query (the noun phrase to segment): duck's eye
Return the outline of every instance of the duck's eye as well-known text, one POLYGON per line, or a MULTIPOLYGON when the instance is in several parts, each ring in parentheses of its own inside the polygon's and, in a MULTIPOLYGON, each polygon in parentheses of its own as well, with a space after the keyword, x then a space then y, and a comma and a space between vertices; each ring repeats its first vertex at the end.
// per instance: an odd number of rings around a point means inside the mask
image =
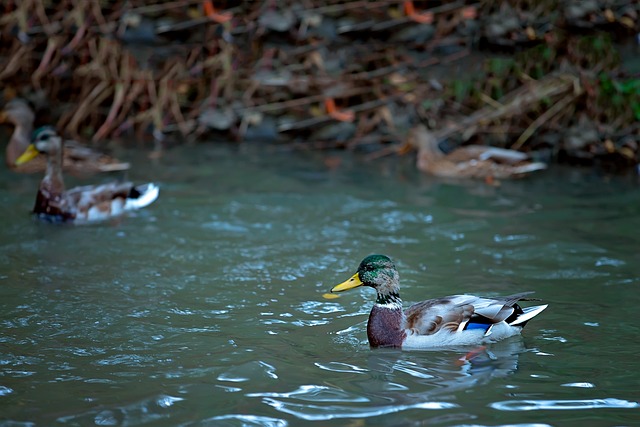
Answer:
POLYGON ((49 135, 44 134, 39 134, 35 139, 35 144, 48 141, 49 137, 49 135))

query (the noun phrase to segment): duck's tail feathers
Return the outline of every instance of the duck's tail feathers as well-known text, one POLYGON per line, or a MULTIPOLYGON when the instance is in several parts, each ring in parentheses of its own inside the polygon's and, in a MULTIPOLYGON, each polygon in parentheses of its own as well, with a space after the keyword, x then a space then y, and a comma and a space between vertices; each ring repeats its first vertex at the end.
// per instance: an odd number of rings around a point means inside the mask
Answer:
POLYGON ((514 326, 520 326, 524 327, 525 324, 531 319, 536 316, 547 308, 548 304, 536 306, 527 307, 522 309, 523 312, 517 316, 514 320, 509 323, 509 325, 514 326))
POLYGON ((153 183, 148 183, 132 187, 132 188, 126 200, 124 208, 126 210, 133 210, 142 208, 154 202, 157 198, 159 194, 159 187, 153 183))
POLYGON ((124 171, 130 169, 130 163, 126 162, 114 162, 110 163, 101 164, 98 169, 102 172, 107 172, 124 171))
POLYGON ((525 153, 516 150, 499 148, 500 147, 490 147, 481 153, 479 157, 480 160, 487 160, 493 158, 505 162, 514 164, 528 159, 528 155, 525 153))
POLYGON ((532 162, 534 163, 523 164, 525 165, 516 166, 515 169, 516 174, 523 174, 530 173, 535 171, 542 170, 547 168, 547 164, 540 162, 532 162))

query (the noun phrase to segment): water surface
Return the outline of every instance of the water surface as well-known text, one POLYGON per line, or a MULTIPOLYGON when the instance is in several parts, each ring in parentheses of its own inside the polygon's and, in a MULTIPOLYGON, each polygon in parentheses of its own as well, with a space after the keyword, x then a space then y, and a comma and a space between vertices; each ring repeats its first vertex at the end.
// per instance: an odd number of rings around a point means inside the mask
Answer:
MULTIPOLYGON (((419 175, 408 159, 367 163, 352 153, 294 152, 268 147, 205 145, 175 148, 159 160, 149 160, 144 152, 123 152, 136 166, 128 175, 135 181, 155 180, 162 186, 157 203, 129 217, 101 224, 78 227, 37 223, 28 215, 40 177, 16 175, 0 168, 0 200, 4 208, 0 247, 0 425, 202 426, 489 425, 634 425, 640 421, 637 307, 640 303, 640 191, 636 180, 556 168, 529 179, 491 187, 481 183, 459 185, 419 175), (433 297, 466 292, 492 296, 531 290, 551 307, 525 327, 523 336, 492 345, 475 357, 465 358, 470 348, 426 351, 371 350, 366 342, 366 322, 374 292, 360 288, 329 301, 321 295, 353 273, 364 255, 383 252, 395 259, 402 277, 402 295, 406 304, 433 297)), ((68 179, 70 185, 85 181, 68 179)))

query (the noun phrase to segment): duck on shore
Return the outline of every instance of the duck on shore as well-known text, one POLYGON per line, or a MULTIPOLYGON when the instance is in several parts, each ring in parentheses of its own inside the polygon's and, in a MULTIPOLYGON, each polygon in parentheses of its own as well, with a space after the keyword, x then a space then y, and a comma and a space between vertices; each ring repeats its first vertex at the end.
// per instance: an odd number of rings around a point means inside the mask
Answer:
MULTIPOLYGON (((17 172, 24 173, 30 173, 43 172, 46 168, 46 160, 44 156, 39 156, 25 164, 17 165, 16 160, 27 148, 31 142, 33 127, 35 119, 35 114, 27 102, 19 97, 8 102, 0 113, 0 123, 8 123, 14 125, 14 130, 7 145, 5 161, 8 167, 17 172)), ((71 140, 63 141, 64 149, 63 167, 66 172, 78 175, 86 175, 101 172, 109 172, 126 170, 130 167, 129 163, 123 162, 110 156, 71 140)))

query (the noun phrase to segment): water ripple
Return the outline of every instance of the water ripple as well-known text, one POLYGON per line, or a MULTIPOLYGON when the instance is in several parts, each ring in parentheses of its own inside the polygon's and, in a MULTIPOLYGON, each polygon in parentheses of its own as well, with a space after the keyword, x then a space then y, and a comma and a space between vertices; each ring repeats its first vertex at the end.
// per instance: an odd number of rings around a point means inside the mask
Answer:
POLYGON ((203 228, 219 232, 244 233, 249 232, 249 228, 243 225, 233 224, 229 222, 219 221, 213 221, 206 223, 201 224, 202 228, 203 228))
POLYGON ((157 400, 156 398, 156 403, 159 407, 163 408, 167 408, 171 406, 177 402, 184 400, 183 398, 166 395, 161 395, 157 400))
POLYGON ((426 409, 433 410, 454 408, 459 405, 443 402, 423 402, 405 405, 388 405, 360 407, 356 406, 332 405, 326 406, 292 403, 286 402, 271 398, 264 398, 263 402, 277 410, 297 417, 301 419, 313 421, 346 418, 364 418, 377 416, 400 412, 413 409, 426 409))
POLYGON ((520 411, 543 410, 569 410, 586 409, 609 408, 636 408, 640 407, 640 403, 613 398, 606 398, 602 399, 566 400, 516 400, 490 403, 492 408, 503 411, 520 411))
POLYGON ((427 371, 430 369, 419 366, 413 362, 405 361, 398 361, 393 368, 394 370, 406 373, 416 378, 427 379, 432 379, 436 377, 427 371))
POLYGON ((357 366, 345 363, 337 362, 330 362, 325 364, 317 362, 313 364, 321 369, 334 372, 351 373, 355 373, 360 374, 370 371, 367 369, 361 368, 357 366))
POLYGON ((304 312, 304 313, 312 315, 317 314, 327 314, 345 311, 340 304, 328 302, 320 301, 305 301, 298 305, 294 306, 294 308, 298 309, 304 312))
MULTIPOLYGON (((287 427, 288 423, 284 420, 275 418, 259 416, 236 414, 231 414, 229 415, 217 416, 197 422, 196 425, 201 426, 210 426, 208 425, 219 427, 240 425, 250 427, 254 426, 267 427, 287 427)), ((190 426, 194 424, 186 424, 190 426)))
POLYGON ((264 403, 282 412, 307 420, 326 420, 338 418, 362 418, 399 412, 412 409, 447 409, 457 407, 457 404, 443 402, 431 401, 400 405, 395 404, 389 405, 372 405, 369 398, 344 391, 344 390, 332 387, 315 385, 304 385, 291 392, 277 393, 273 392, 255 393, 248 393, 247 397, 262 397, 264 403), (314 405, 307 402, 338 402, 342 405, 314 405), (361 403, 367 406, 348 406, 343 403, 361 403), (295 403, 284 399, 302 401, 305 403, 295 403))
POLYGON ((561 384, 562 386, 567 387, 586 388, 595 388, 595 386, 593 383, 587 382, 577 382, 573 383, 569 383, 561 384))
POLYGON ((326 386, 310 385, 301 385, 300 387, 290 392, 273 392, 253 393, 246 395, 249 397, 269 397, 292 398, 305 401, 326 402, 332 401, 349 402, 368 402, 369 400, 364 397, 357 397, 340 389, 326 386))
POLYGON ((220 381, 235 382, 233 383, 241 382, 245 382, 255 378, 264 377, 272 379, 277 379, 276 369, 274 366, 263 361, 253 361, 244 364, 231 367, 226 371, 220 374, 217 378, 220 381))
POLYGON ((150 424, 168 419, 171 414, 169 408, 179 401, 183 401, 184 398, 161 394, 160 395, 147 397, 124 405, 110 408, 89 410, 85 412, 66 416, 62 416, 56 419, 57 423, 61 424, 82 425, 99 425, 103 426, 120 425, 133 425, 150 424))
POLYGON ((96 363, 99 365, 113 366, 120 365, 141 367, 148 363, 153 362, 154 358, 150 356, 143 356, 131 354, 118 354, 99 360, 96 363))

